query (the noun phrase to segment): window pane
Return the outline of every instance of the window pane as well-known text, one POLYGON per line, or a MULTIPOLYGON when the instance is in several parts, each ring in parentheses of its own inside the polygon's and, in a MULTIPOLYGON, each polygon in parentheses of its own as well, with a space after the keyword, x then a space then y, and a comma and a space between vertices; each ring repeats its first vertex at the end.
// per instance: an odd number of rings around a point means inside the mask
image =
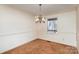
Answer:
POLYGON ((57 18, 55 18, 53 19, 50 19, 52 20, 48 19, 48 31, 52 31, 56 32, 57 31, 57 27, 56 20, 53 20, 56 19, 57 18))

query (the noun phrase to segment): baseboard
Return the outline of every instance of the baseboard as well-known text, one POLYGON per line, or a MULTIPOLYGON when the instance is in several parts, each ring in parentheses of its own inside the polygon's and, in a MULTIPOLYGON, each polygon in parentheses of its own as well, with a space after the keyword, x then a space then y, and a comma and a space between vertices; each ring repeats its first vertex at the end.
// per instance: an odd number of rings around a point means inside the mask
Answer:
POLYGON ((36 39, 32 39, 32 40, 27 41, 29 42, 23 42, 12 48, 5 50, 0 52, 0 54, 2 54, 6 52, 16 48, 27 43, 31 42, 31 41, 36 39))

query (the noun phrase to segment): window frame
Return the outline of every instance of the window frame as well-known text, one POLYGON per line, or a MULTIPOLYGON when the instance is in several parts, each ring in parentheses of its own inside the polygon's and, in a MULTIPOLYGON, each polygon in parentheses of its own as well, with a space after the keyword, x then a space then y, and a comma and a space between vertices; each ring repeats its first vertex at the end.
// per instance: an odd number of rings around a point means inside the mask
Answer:
POLYGON ((57 17, 54 18, 49 18, 47 19, 47 30, 49 32, 51 31, 51 32, 57 32, 57 24, 56 21, 57 21, 57 17), (48 21, 51 21, 56 23, 53 23, 53 25, 50 26, 55 26, 55 28, 54 28, 55 30, 53 30, 53 28, 50 30, 48 25, 50 25, 48 24, 48 21), (56 28, 56 29, 55 28, 56 28))

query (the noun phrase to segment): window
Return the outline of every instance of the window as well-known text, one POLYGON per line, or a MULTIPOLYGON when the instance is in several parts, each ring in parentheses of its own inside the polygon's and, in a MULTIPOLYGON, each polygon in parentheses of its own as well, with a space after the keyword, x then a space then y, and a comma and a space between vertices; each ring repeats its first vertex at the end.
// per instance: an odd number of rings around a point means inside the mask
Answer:
POLYGON ((50 18, 49 20, 48 18, 47 24, 48 22, 48 27, 47 25, 48 31, 57 32, 57 23, 56 25, 57 21, 56 23, 57 19, 58 18, 50 18))

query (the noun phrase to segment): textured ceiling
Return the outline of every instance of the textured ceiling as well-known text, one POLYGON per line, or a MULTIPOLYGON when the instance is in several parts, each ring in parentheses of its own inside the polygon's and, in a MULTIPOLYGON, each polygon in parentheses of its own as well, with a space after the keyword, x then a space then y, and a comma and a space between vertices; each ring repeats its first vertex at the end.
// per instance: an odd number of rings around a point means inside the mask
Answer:
MULTIPOLYGON (((76 4, 43 4, 42 7, 42 14, 45 15, 53 14, 62 12, 74 10, 76 8, 76 4)), ((38 15, 39 13, 39 8, 38 4, 13 4, 15 5, 11 5, 9 6, 14 7, 22 10, 34 15, 38 15)))

